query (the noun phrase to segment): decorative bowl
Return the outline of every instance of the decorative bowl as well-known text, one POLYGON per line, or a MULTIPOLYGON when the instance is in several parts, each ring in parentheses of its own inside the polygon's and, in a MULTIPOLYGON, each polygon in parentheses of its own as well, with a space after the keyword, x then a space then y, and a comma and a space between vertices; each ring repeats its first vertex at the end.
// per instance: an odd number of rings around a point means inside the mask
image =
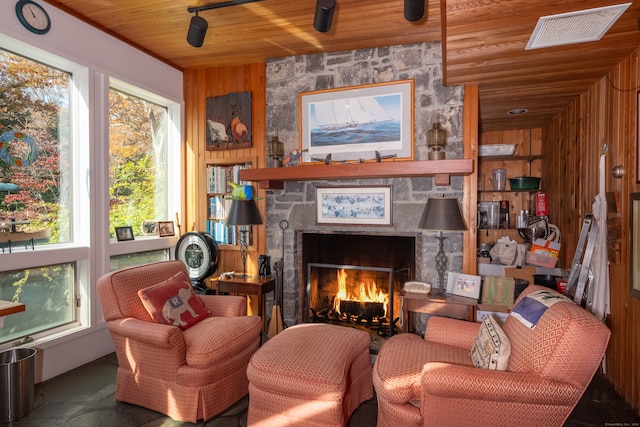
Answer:
POLYGON ((511 190, 518 191, 525 191, 538 190, 540 184, 541 178, 535 177, 517 177, 513 178, 509 178, 510 186, 511 190))
POLYGON ((517 144, 488 144, 486 145, 479 145, 479 149, 478 154, 480 157, 499 156, 512 156, 515 152, 517 144))

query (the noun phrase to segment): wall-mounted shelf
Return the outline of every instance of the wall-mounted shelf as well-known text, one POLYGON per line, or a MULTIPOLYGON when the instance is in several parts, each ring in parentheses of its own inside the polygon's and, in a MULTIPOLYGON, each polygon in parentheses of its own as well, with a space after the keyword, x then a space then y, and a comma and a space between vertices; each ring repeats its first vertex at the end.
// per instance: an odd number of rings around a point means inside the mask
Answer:
POLYGON ((463 176, 470 175, 473 171, 473 163, 471 159, 453 159, 449 160, 403 161, 391 161, 348 164, 335 164, 329 165, 317 164, 278 168, 245 169, 240 172, 240 180, 258 182, 261 189, 284 189, 284 182, 295 181, 326 180, 387 178, 406 177, 416 177, 433 176, 437 186, 450 186, 450 176, 463 176))

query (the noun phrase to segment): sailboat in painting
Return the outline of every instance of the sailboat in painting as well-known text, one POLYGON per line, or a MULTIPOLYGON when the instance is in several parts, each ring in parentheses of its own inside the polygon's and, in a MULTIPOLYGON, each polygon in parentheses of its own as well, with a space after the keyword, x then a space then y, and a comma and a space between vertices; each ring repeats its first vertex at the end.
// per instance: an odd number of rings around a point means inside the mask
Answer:
POLYGON ((368 127, 372 127, 378 124, 394 120, 375 99, 374 97, 365 97, 330 101, 316 104, 316 123, 321 130, 333 130, 350 129, 368 127))
POLYGON ((400 139, 400 122, 389 113, 374 96, 369 96, 351 98, 334 100, 315 103, 313 107, 314 121, 310 136, 311 146, 342 145, 352 143, 361 143, 380 142, 400 139))

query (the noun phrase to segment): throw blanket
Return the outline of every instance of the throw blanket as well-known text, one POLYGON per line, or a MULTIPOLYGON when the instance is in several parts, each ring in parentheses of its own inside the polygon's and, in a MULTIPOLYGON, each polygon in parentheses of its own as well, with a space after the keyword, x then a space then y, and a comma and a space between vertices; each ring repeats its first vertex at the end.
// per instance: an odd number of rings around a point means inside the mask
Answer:
POLYGON ((559 302, 566 301, 570 302, 572 301, 568 298, 555 292, 547 291, 535 291, 523 298, 512 310, 510 315, 513 316, 529 328, 534 329, 537 323, 546 310, 554 304, 559 302))

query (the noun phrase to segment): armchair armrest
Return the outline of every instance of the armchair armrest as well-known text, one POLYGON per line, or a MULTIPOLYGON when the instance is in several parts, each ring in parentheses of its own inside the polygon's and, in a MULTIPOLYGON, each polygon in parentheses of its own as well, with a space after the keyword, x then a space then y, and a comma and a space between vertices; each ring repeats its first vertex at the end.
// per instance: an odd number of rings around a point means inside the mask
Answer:
POLYGON ((182 332, 178 327, 174 326, 140 320, 133 318, 122 318, 106 322, 111 332, 135 341, 146 344, 164 348, 174 348, 185 341, 182 332))
POLYGON ((211 312, 212 316, 219 317, 241 316, 245 316, 247 312, 247 302, 246 297, 229 295, 199 295, 204 304, 211 312))
POLYGON ((514 402, 530 404, 563 405, 573 405, 580 395, 580 390, 568 383, 550 380, 532 374, 517 372, 497 371, 467 366, 436 362, 426 363, 422 370, 421 385, 421 398, 423 405, 430 395, 447 398, 466 399, 502 402, 514 402))
POLYGON ((472 348, 481 323, 466 321, 444 317, 436 316, 431 316, 427 323, 424 337, 426 341, 449 345, 461 348, 470 349, 472 348))

